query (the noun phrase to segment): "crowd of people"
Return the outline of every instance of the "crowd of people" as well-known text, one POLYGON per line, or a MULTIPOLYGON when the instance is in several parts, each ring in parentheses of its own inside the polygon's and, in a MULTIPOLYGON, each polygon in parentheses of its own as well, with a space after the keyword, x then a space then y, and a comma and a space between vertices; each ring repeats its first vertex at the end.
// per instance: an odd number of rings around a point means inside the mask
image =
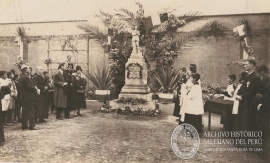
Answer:
POLYGON ((82 116, 80 109, 82 108, 86 108, 85 94, 85 90, 87 83, 86 77, 82 74, 82 68, 77 65, 74 71, 74 66, 71 60, 71 56, 68 56, 68 61, 59 64, 57 72, 50 77, 49 73, 40 66, 37 66, 35 74, 32 74, 32 68, 24 64, 20 68, 21 74, 16 74, 14 69, 7 71, 0 71, 0 95, 1 99, 0 108, 0 146, 5 142, 4 133, 4 128, 21 122, 21 129, 38 130, 37 123, 46 123, 50 112, 56 115, 56 120, 71 119, 70 112, 74 109, 74 116, 82 116))
MULTIPOLYGON (((260 153, 262 157, 268 157, 269 145, 269 126, 270 94, 269 68, 265 65, 257 66, 255 60, 247 60, 245 63, 245 71, 239 74, 238 84, 235 83, 236 79, 236 75, 232 74, 228 76, 228 84, 227 89, 222 89, 222 95, 224 96, 224 100, 229 100, 233 101, 232 116, 232 130, 237 131, 262 131, 262 145, 263 151, 260 153)), ((198 133, 202 133, 203 124, 202 123, 202 115, 204 112, 204 105, 202 97, 202 90, 200 80, 200 75, 196 71, 196 65, 190 63, 189 71, 184 67, 179 70, 183 74, 178 88, 176 101, 173 115, 179 117, 179 124, 186 123, 190 124, 197 129, 198 133)))

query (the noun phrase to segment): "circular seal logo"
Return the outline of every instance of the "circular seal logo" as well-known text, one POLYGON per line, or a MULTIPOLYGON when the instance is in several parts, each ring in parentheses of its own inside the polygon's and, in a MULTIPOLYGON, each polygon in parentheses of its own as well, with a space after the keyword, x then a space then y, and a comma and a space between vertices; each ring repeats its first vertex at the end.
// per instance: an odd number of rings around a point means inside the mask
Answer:
POLYGON ((188 124, 180 124, 182 125, 178 125, 174 130, 172 134, 171 141, 171 145, 174 152, 177 156, 183 159, 188 159, 194 156, 198 150, 199 148, 200 140, 199 135, 197 131, 192 125, 188 124))

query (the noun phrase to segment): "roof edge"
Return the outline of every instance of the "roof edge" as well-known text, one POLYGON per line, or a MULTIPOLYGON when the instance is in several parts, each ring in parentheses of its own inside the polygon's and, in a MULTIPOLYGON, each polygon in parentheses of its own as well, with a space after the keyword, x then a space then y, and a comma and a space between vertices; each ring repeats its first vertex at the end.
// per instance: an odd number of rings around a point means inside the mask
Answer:
POLYGON ((29 24, 44 23, 49 23, 64 22, 87 22, 87 20, 65 20, 63 21, 48 21, 34 22, 22 22, 8 23, 0 23, 0 25, 4 25, 15 24, 29 24))

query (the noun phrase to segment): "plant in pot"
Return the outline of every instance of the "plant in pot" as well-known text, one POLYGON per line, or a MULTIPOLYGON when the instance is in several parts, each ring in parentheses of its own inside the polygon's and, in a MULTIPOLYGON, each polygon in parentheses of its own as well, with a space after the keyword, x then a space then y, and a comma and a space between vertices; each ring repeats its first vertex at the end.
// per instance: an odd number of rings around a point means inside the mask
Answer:
POLYGON ((95 94, 96 100, 102 101, 109 100, 110 94, 110 90, 112 83, 112 79, 110 71, 109 73, 109 68, 108 68, 104 66, 101 72, 99 68, 97 68, 97 73, 92 71, 93 72, 86 73, 87 78, 92 82, 97 89, 95 90, 95 94))
POLYGON ((154 73, 149 74, 150 79, 151 79, 150 81, 154 82, 154 86, 155 84, 158 88, 159 96, 159 102, 164 103, 171 103, 173 102, 174 94, 173 94, 177 87, 177 82, 180 81, 182 75, 177 72, 179 71, 172 68, 174 67, 170 66, 165 66, 167 67, 160 68, 153 72, 154 73))

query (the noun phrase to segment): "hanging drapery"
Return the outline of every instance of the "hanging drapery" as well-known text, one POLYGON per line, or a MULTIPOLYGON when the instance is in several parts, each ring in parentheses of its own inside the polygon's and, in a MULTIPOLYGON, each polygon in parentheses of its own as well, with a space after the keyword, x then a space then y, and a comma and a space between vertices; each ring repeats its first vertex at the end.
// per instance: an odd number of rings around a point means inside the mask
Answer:
POLYGON ((249 36, 249 31, 247 31, 247 28, 245 24, 243 24, 234 28, 233 29, 234 36, 238 38, 240 42, 240 59, 254 59, 254 57, 252 56, 254 52, 253 51, 252 47, 251 46, 251 37, 247 37, 249 36))
POLYGON ((17 36, 14 42, 17 43, 17 47, 18 45, 20 49, 19 50, 19 55, 21 58, 22 60, 23 58, 23 42, 21 38, 21 36, 18 37, 17 36))

